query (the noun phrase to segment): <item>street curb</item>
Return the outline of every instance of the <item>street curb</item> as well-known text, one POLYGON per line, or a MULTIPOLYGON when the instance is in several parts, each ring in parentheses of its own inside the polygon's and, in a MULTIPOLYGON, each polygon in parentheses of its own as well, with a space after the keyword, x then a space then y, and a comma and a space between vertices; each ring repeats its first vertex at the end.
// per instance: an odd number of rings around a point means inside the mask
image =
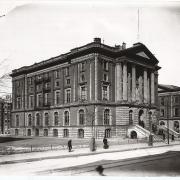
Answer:
POLYGON ((158 148, 162 147, 173 146, 180 145, 180 144, 171 144, 167 145, 167 144, 165 145, 155 146, 151 146, 135 148, 119 150, 111 150, 96 152, 97 151, 93 152, 84 153, 76 154, 72 154, 72 155, 70 154, 66 155, 54 156, 42 157, 26 159, 17 160, 7 161, 0 162, 0 166, 1 165, 13 164, 18 163, 31 162, 44 160, 49 159, 55 159, 60 158, 58 159, 67 158, 83 156, 94 155, 106 153, 114 153, 118 152, 133 151, 137 150, 146 149, 158 148))

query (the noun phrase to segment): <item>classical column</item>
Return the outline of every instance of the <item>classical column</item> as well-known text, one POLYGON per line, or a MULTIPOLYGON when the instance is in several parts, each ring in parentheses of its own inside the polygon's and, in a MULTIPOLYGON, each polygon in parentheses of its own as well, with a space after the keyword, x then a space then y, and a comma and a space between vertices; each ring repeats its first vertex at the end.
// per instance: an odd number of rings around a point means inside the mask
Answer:
POLYGON ((128 73, 127 87, 128 91, 128 102, 131 102, 132 93, 131 92, 132 87, 131 82, 131 73, 128 73))
POLYGON ((122 99, 122 67, 121 63, 118 63, 116 66, 116 100, 118 101, 122 99))
POLYGON ((143 101, 143 88, 142 87, 143 83, 142 76, 139 76, 139 80, 138 78, 139 84, 139 102, 142 103, 143 101))
POLYGON ((155 98, 154 100, 155 95, 154 86, 154 72, 151 72, 151 104, 154 104, 155 102, 155 98))
POLYGON ((144 83, 144 103, 147 103, 147 69, 145 69, 144 72, 144 79, 143 77, 144 83))
POLYGON ((136 99, 136 69, 135 65, 132 65, 132 101, 134 102, 136 99))
POLYGON ((123 100, 127 100, 127 64, 125 61, 123 64, 123 100))
POLYGON ((98 99, 98 57, 96 53, 95 58, 95 101, 99 100, 98 99))

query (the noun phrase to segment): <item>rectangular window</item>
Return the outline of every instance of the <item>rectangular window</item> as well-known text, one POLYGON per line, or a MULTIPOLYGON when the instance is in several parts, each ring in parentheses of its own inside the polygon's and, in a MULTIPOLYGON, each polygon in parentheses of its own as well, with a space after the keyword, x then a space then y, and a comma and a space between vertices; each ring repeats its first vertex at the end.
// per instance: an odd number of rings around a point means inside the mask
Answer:
POLYGON ((54 70, 54 74, 56 79, 60 78, 60 70, 56 70, 55 72, 54 70))
POLYGON ((85 75, 83 73, 80 77, 81 79, 80 80, 81 82, 85 82, 85 75))
POLYGON ((70 83, 70 79, 67 79, 66 82, 67 85, 71 84, 70 83))
POLYGON ((106 61, 104 61, 103 66, 104 70, 108 70, 108 62, 106 61))
POLYGON ((108 75, 106 74, 105 73, 103 79, 104 77, 104 81, 108 81, 108 75))
POLYGON ((174 99, 174 103, 178 104, 179 102, 179 96, 175 96, 174 99))
POLYGON ((174 108, 174 116, 177 117, 179 116, 179 108, 174 108))
POLYGON ((165 113, 164 109, 160 109, 160 116, 163 117, 164 117, 165 113))
POLYGON ((56 105, 60 104, 60 91, 55 91, 55 103, 56 105))
POLYGON ((45 93, 44 97, 45 96, 44 104, 46 105, 50 105, 50 93, 45 93))
POLYGON ((50 83, 48 82, 46 83, 45 84, 45 89, 50 89, 50 83))
POLYGON ((42 104, 43 99, 42 98, 42 94, 37 94, 37 99, 36 103, 37 107, 38 107, 42 106, 43 102, 42 104))
POLYGON ((65 103, 70 103, 71 101, 71 89, 66 89, 65 92, 65 103))
POLYGON ((68 129, 64 129, 63 132, 64 137, 69 137, 69 130, 68 129))
POLYGON ((81 100, 87 100, 87 90, 86 86, 81 86, 80 89, 80 96, 81 100))
POLYGON ((32 77, 29 77, 28 80, 28 84, 30 85, 34 84, 32 82, 32 77))
POLYGON ((60 86, 60 82, 59 81, 55 81, 55 87, 59 87, 60 86))
POLYGON ((80 65, 80 71, 84 71, 85 69, 85 62, 82 62, 80 65))
POLYGON ((66 67, 65 70, 65 76, 69 76, 69 67, 66 67))
POLYGON ((36 91, 42 91, 42 84, 38 84, 36 87, 36 91))
POLYGON ((16 103, 16 108, 19 109, 21 108, 21 98, 19 97, 17 97, 16 101, 17 105, 16 103))
POLYGON ((31 95, 29 97, 29 108, 33 108, 34 104, 34 97, 35 96, 31 95))
POLYGON ((165 104, 165 99, 166 98, 162 97, 160 99, 160 104, 164 106, 165 104))
POLYGON ((102 100, 108 100, 108 86, 103 86, 102 89, 102 100))

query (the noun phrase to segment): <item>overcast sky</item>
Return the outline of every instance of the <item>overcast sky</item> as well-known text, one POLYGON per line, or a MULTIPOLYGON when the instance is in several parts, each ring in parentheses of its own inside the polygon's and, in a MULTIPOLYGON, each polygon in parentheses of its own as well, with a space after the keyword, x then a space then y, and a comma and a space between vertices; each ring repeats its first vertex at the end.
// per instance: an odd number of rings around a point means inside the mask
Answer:
POLYGON ((44 1, 40 0, 35 3, 32 1, 16 1, 8 0, 0 2, 0 15, 6 14, 0 20, 0 63, 0 75, 13 69, 32 64, 69 51, 70 49, 92 42, 94 37, 101 37, 107 45, 121 44, 126 41, 128 48, 138 41, 146 45, 150 51, 154 54, 159 61, 162 68, 159 72, 159 83, 166 84, 170 84, 180 86, 179 72, 180 62, 180 3, 168 2, 164 3, 155 1, 150 3, 131 3, 132 1, 128 3, 114 0, 108 1, 90 1, 86 0, 82 1, 44 1), (139 7, 140 29, 140 40, 137 39, 138 15, 138 9, 139 7))

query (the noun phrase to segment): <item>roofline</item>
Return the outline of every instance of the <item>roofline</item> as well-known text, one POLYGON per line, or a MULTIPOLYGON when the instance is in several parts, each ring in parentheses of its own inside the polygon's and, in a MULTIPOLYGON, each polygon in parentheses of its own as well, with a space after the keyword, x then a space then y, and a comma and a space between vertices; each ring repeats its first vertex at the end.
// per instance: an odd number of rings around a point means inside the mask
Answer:
MULTIPOLYGON (((14 69, 10 75, 12 77, 13 77, 30 72, 33 72, 37 70, 38 69, 43 69, 43 68, 66 62, 70 62, 72 60, 70 59, 76 58, 80 56, 85 55, 92 53, 101 53, 106 54, 111 57, 116 58, 129 54, 134 51, 138 51, 141 47, 142 48, 148 53, 149 53, 150 57, 152 57, 151 62, 152 63, 155 65, 156 65, 156 69, 161 69, 159 68, 161 67, 157 66, 158 62, 159 62, 151 52, 147 49, 145 45, 141 43, 137 43, 135 44, 131 47, 124 49, 120 49, 116 47, 109 46, 101 43, 102 42, 92 42, 85 45, 75 48, 71 49, 68 53, 62 54, 34 64, 29 66, 24 66, 18 69, 14 69)), ((139 56, 139 58, 143 58, 146 62, 147 60, 147 59, 139 56)))

